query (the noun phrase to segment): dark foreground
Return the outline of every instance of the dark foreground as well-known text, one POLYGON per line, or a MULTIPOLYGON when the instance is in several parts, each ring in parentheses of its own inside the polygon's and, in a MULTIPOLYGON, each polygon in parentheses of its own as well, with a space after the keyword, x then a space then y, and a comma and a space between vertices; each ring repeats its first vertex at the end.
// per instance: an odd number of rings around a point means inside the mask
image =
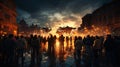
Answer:
POLYGON ((22 37, 24 36, 19 37, 15 37, 12 35, 8 35, 10 36, 1 36, 0 41, 0 67, 120 67, 120 53, 119 55, 120 47, 120 37, 116 36, 112 37, 114 36, 108 35, 106 38, 102 36, 101 37, 95 36, 97 37, 92 37, 88 36, 84 38, 78 37, 68 37, 60 36, 59 38, 55 36, 50 35, 49 37, 35 36, 31 35, 31 37, 22 37))

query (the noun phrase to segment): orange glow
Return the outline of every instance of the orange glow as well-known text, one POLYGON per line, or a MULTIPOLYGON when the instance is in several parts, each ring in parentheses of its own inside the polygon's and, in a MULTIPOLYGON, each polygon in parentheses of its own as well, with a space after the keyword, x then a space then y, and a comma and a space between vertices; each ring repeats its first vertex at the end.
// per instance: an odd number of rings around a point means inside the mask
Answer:
POLYGON ((16 30, 13 31, 15 36, 16 34, 17 36, 17 31, 16 30))
POLYGON ((82 30, 84 31, 79 32, 82 33, 80 35, 84 36, 89 35, 94 36, 98 35, 99 36, 104 36, 108 34, 110 34, 111 31, 110 30, 107 26, 98 26, 92 25, 91 28, 86 28, 86 27, 82 30))
POLYGON ((59 48, 60 43, 59 42, 57 38, 56 43, 56 48, 59 48))
MULTIPOLYGON (((65 22, 61 21, 63 22, 55 22, 52 27, 52 31, 50 33, 54 34, 58 37, 60 35, 56 34, 58 28, 61 27, 67 27, 65 26, 73 27, 77 27, 79 26, 75 24, 75 22, 69 20, 65 22)), ((65 33, 65 35, 66 35, 66 34, 65 33)))

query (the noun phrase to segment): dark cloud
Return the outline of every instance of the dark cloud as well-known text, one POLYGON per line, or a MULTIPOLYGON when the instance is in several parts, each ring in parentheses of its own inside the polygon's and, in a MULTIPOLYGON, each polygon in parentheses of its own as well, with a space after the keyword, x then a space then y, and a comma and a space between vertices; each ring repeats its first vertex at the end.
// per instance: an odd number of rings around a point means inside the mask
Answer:
POLYGON ((84 16, 85 14, 90 13, 99 7, 106 3, 110 2, 112 0, 15 0, 16 2, 18 15, 18 19, 23 18, 25 18, 28 23, 34 23, 32 22, 40 23, 40 25, 46 25, 44 24, 48 23, 61 20, 62 18, 62 20, 71 19, 73 21, 77 20, 76 16, 81 15, 79 16, 84 16))
POLYGON ((61 10, 62 8, 62 10, 66 9, 66 7, 70 10, 75 10, 75 12, 78 11, 82 11, 84 9, 91 7, 99 6, 107 2, 112 1, 110 0, 16 0, 16 3, 18 7, 29 12, 33 12, 45 10, 50 10, 54 9, 52 10, 57 9, 55 10, 60 9, 61 10))
POLYGON ((76 21, 77 19, 79 19, 73 16, 69 16, 62 19, 65 21, 67 20, 76 21))
POLYGON ((39 10, 46 10, 53 9, 62 8, 68 4, 66 3, 68 3, 73 0, 16 0, 16 3, 18 7, 27 11, 31 12, 35 12, 39 10))

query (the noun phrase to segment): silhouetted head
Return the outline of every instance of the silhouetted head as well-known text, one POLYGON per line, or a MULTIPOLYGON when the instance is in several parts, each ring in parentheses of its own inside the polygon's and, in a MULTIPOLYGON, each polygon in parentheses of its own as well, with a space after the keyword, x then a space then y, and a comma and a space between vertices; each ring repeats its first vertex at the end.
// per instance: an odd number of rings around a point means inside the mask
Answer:
POLYGON ((63 35, 60 36, 63 37, 63 35))
POLYGON ((109 39, 113 37, 111 35, 107 35, 107 39, 109 39))
POLYGON ((51 34, 49 34, 48 38, 52 38, 54 36, 51 34))
POLYGON ((15 36, 13 34, 9 34, 8 36, 9 38, 13 38, 15 36))
POLYGON ((37 35, 34 35, 34 38, 37 38, 37 35))
POLYGON ((20 38, 21 38, 25 37, 21 35, 20 38))
POLYGON ((79 36, 78 39, 81 40, 82 40, 82 37, 79 36))
POLYGON ((54 38, 56 38, 56 35, 54 35, 54 38))
POLYGON ((91 35, 87 35, 87 38, 91 37, 89 36, 91 35))
POLYGON ((99 39, 99 36, 96 36, 95 39, 99 39))
POLYGON ((31 33, 30 37, 33 38, 33 35, 31 33))

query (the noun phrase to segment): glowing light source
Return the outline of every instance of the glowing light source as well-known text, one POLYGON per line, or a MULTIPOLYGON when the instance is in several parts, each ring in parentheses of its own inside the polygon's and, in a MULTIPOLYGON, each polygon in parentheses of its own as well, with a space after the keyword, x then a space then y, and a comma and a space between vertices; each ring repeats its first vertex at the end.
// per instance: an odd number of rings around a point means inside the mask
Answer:
POLYGON ((13 31, 15 36, 16 34, 17 36, 17 31, 16 30, 13 31))

